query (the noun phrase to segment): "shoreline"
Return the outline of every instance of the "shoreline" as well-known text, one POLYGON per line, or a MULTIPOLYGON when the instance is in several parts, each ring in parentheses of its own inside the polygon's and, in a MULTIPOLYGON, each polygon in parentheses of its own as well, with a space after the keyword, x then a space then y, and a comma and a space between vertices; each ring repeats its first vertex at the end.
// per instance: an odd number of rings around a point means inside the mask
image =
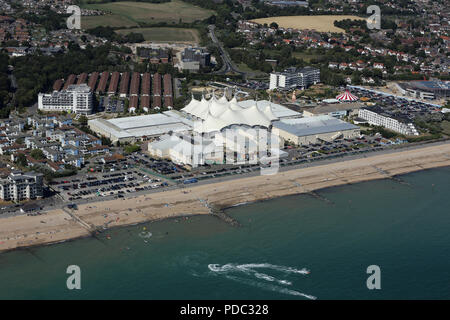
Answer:
POLYGON ((375 154, 362 158, 283 171, 271 176, 262 176, 244 177, 233 180, 193 186, 147 194, 128 198, 96 202, 79 205, 78 210, 56 209, 39 216, 17 216, 0 219, 0 252, 3 252, 43 245, 49 245, 87 237, 95 236, 97 230, 102 230, 103 234, 114 227, 127 226, 173 218, 173 219, 200 215, 212 215, 211 207, 222 211, 228 208, 295 194, 309 193, 314 195, 315 191, 327 188, 367 181, 390 178, 394 179, 399 175, 435 168, 450 166, 450 142, 440 145, 423 147, 379 155, 375 154))

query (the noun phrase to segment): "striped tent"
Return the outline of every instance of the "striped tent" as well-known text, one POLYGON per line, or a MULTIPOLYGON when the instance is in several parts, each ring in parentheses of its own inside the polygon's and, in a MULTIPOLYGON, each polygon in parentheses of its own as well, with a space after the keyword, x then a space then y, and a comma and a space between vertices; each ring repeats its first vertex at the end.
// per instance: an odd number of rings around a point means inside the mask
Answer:
POLYGON ((349 102, 358 100, 358 97, 352 94, 348 91, 345 91, 345 92, 337 96, 336 99, 342 102, 349 102))

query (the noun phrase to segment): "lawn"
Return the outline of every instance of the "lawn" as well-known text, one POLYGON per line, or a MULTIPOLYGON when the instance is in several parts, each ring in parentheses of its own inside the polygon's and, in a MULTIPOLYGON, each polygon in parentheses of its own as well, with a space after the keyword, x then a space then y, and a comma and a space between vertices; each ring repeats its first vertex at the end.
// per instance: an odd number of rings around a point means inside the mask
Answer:
POLYGON ((364 18, 359 17, 355 16, 345 15, 319 15, 315 16, 286 16, 266 18, 256 19, 252 21, 261 24, 267 23, 269 26, 271 22, 276 22, 279 26, 284 28, 305 29, 315 30, 321 32, 344 32, 344 30, 340 28, 334 27, 334 21, 338 21, 347 19, 358 20, 364 20, 364 18))
POLYGON ((177 28, 167 28, 138 28, 124 29, 116 30, 116 32, 123 35, 127 34, 131 32, 138 33, 142 33, 146 41, 165 42, 182 42, 182 41, 199 43, 199 38, 197 30, 193 29, 177 28))
POLYGON ((305 61, 309 63, 311 60, 312 59, 317 58, 315 59, 322 57, 319 55, 309 54, 302 52, 293 52, 292 54, 295 58, 304 60, 305 61))
POLYGON ((177 0, 172 0, 171 2, 165 3, 125 2, 117 2, 93 4, 83 4, 82 8, 101 10, 107 13, 108 15, 84 17, 82 19, 82 28, 91 28, 96 26, 127 27, 138 26, 139 23, 159 23, 164 22, 168 23, 191 22, 205 19, 214 14, 214 11, 208 10, 177 0))
POLYGON ((81 25, 82 29, 89 29, 94 28, 98 26, 125 27, 125 28, 132 27, 137 27, 138 25, 137 23, 125 17, 119 15, 111 14, 106 15, 98 16, 82 16, 81 21, 81 25))
POLYGON ((256 76, 263 76, 267 75, 267 74, 259 70, 254 70, 250 68, 247 64, 243 63, 240 63, 236 65, 240 71, 247 72, 251 72, 256 74, 256 76))

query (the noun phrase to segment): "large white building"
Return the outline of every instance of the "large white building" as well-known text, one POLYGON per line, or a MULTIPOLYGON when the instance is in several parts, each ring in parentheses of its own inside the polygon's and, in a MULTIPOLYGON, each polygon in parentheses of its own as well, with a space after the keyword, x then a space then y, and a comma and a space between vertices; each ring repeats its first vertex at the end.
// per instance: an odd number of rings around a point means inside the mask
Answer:
POLYGON ((176 111, 168 111, 163 113, 110 119, 96 119, 88 121, 88 125, 92 131, 108 138, 113 142, 133 142, 139 140, 149 140, 173 132, 182 132, 191 130, 192 126, 192 122, 179 115, 176 111))
POLYGON ((49 94, 39 93, 38 98, 38 108, 43 111, 64 111, 87 115, 88 114, 92 113, 93 104, 91 88, 85 84, 79 85, 71 85, 65 90, 59 91, 55 91, 49 94))
POLYGON ((404 122, 391 116, 383 114, 381 110, 375 108, 370 110, 364 108, 359 110, 358 117, 368 121, 368 123, 372 125, 381 126, 399 133, 405 135, 419 135, 419 134, 413 123, 409 122, 404 122))
POLYGON ((284 72, 271 73, 270 78, 269 90, 280 89, 284 89, 288 90, 293 89, 304 89, 312 85, 320 82, 320 70, 315 68, 310 67, 306 67, 302 69, 296 69, 295 67, 286 69, 284 72))
POLYGON ((273 127, 277 129, 280 137, 286 141, 299 145, 305 145, 314 144, 323 141, 332 141, 339 138, 357 138, 360 134, 360 129, 359 127, 341 120, 329 115, 321 115, 297 119, 286 119, 274 122, 273 127))
POLYGON ((184 115, 193 122, 191 132, 184 134, 174 134, 162 137, 157 141, 149 143, 148 150, 154 156, 169 158, 176 163, 194 166, 209 163, 258 163, 260 159, 265 158, 284 156, 284 152, 279 149, 281 145, 278 135, 272 134, 271 129, 272 122, 284 118, 291 118, 300 117, 299 113, 282 106, 274 104, 268 101, 258 101, 250 100, 239 102, 234 98, 229 101, 225 96, 219 99, 214 97, 209 100, 204 99, 198 100, 193 98, 189 104, 181 110, 184 115))
POLYGON ((22 200, 40 198, 43 196, 43 175, 39 173, 30 172, 24 173, 18 171, 14 171, 5 178, 0 178, 0 199, 7 201, 13 201, 17 202, 22 200))
POLYGON ((253 105, 248 107, 240 106, 235 97, 230 101, 224 96, 218 100, 214 97, 209 100, 203 99, 200 101, 193 99, 191 101, 182 111, 198 120, 194 124, 194 131, 204 133, 208 133, 220 131, 225 128, 234 125, 245 125, 249 127, 254 127, 256 126, 269 128, 271 122, 278 119, 273 113, 271 106, 268 105, 262 109, 258 107, 257 103, 254 101, 253 105))

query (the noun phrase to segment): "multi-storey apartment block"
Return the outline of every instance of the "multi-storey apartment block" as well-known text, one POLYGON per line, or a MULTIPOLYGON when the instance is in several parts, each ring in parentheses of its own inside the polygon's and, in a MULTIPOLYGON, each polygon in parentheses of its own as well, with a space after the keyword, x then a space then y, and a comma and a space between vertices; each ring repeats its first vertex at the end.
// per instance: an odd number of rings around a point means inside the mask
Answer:
POLYGON ((8 176, 4 178, 0 178, 0 199, 7 201, 13 201, 17 202, 22 200, 40 198, 43 196, 43 175, 39 173, 30 172, 24 173, 17 171, 12 171, 8 176))
POLYGON ((64 111, 77 113, 82 114, 88 114, 92 113, 93 102, 92 101, 92 94, 91 90, 89 86, 85 84, 79 85, 71 85, 66 89, 59 92, 55 91, 50 94, 46 94, 40 93, 38 96, 38 109, 45 111, 64 111))

